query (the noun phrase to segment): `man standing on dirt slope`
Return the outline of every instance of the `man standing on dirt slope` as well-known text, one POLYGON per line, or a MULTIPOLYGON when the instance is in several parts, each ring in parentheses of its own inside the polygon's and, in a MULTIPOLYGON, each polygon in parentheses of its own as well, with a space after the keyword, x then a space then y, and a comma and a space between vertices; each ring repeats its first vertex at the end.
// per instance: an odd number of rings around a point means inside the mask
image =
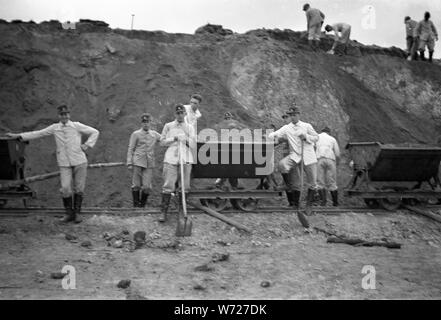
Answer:
POLYGON ((194 132, 196 136, 197 134, 197 123, 198 119, 202 116, 199 110, 200 104, 202 101, 202 96, 198 94, 192 94, 190 100, 190 104, 188 105, 184 105, 186 114, 185 121, 187 123, 193 126, 194 132))
MULTIPOLYGON (((215 126, 216 131, 218 132, 218 136, 221 138, 222 137, 221 132, 223 130, 230 130, 235 129, 239 130, 246 129, 247 127, 238 121, 234 119, 233 120, 233 116, 230 112, 226 112, 224 115, 224 120, 223 120, 215 126)), ((234 189, 244 189, 239 184, 238 178, 228 178, 230 184, 233 190, 234 189)), ((222 189, 227 179, 227 178, 217 178, 215 183, 216 187, 220 189, 222 189)))
POLYGON ((418 40, 416 34, 416 27, 418 23, 414 20, 413 20, 408 16, 406 16, 404 20, 406 31, 407 54, 409 58, 409 60, 418 60, 417 50, 418 46, 418 40))
POLYGON ((334 42, 332 48, 326 53, 333 54, 342 55, 346 55, 347 53, 347 47, 350 39, 351 27, 349 24, 345 23, 337 23, 332 25, 326 25, 324 29, 328 32, 334 31, 335 33, 334 42))
POLYGON ((175 107, 175 121, 165 124, 160 139, 160 145, 168 147, 164 157, 163 174, 164 183, 162 190, 162 198, 160 223, 167 221, 167 214, 171 198, 171 194, 175 192, 178 179, 180 175, 180 156, 183 156, 184 168, 184 179, 185 185, 180 187, 184 187, 185 192, 188 192, 190 188, 190 181, 192 165, 194 162, 193 154, 196 144, 196 135, 193 126, 189 124, 185 121, 186 114, 184 105, 178 103, 175 107), (179 153, 182 149, 182 155, 179 153))
POLYGON ((132 187, 133 207, 145 207, 149 194, 152 189, 153 168, 155 167, 155 160, 154 149, 156 145, 160 140, 161 136, 158 132, 150 129, 151 121, 151 114, 144 113, 141 117, 141 121, 142 125, 141 129, 137 130, 132 133, 130 138, 127 156, 127 164, 128 168, 132 173, 132 187))
POLYGON ((58 106, 58 116, 61 121, 41 130, 17 134, 7 133, 8 136, 14 138, 20 138, 26 141, 52 135, 54 135, 57 149, 57 161, 60 168, 61 192, 66 215, 61 221, 65 223, 70 222, 80 223, 82 221, 79 216, 83 199, 87 173, 87 160, 85 151, 94 147, 99 135, 99 131, 91 127, 78 122, 74 122, 70 121, 70 109, 65 105, 58 106), (82 134, 88 136, 87 142, 81 144, 82 138, 82 134))
POLYGON ((308 42, 313 51, 318 51, 321 37, 321 28, 324 22, 325 16, 319 9, 311 8, 309 4, 304 4, 303 9, 306 14, 307 22, 308 42))
POLYGON ((309 212, 314 198, 315 191, 317 188, 317 160, 314 145, 318 140, 318 135, 311 124, 300 121, 299 117, 300 111, 298 107, 292 106, 286 113, 291 117, 291 122, 273 133, 269 134, 268 138, 284 138, 288 141, 290 148, 290 154, 284 158, 279 163, 279 168, 286 186, 293 185, 291 198, 295 208, 298 207, 301 191, 303 186, 300 183, 300 165, 303 160, 304 170, 306 174, 306 184, 308 190, 306 200, 307 213, 309 212), (294 183, 288 179, 291 168, 294 170, 294 183))
POLYGON ((425 11, 424 20, 420 21, 416 27, 415 35, 418 39, 419 43, 419 49, 422 62, 427 60, 424 55, 426 45, 428 47, 429 53, 429 62, 432 62, 435 44, 435 41, 438 41, 438 34, 436 29, 433 23, 430 19, 430 13, 425 11))
POLYGON ((337 168, 340 157, 340 150, 336 139, 330 135, 331 133, 330 129, 326 126, 319 135, 319 139, 316 144, 316 153, 318 161, 317 178, 318 185, 321 201, 320 206, 326 206, 327 194, 327 190, 329 190, 332 198, 333 206, 338 206, 337 168))

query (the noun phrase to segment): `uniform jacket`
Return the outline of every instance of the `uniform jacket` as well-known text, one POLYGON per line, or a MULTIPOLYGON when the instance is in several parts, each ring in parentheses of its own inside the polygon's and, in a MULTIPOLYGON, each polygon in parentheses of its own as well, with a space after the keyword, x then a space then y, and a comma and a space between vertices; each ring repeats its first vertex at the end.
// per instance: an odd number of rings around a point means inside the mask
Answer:
POLYGON ((73 122, 69 120, 65 125, 60 122, 38 131, 27 132, 20 134, 23 140, 30 140, 52 135, 56 138, 55 139, 57 150, 57 162, 60 167, 66 167, 77 166, 88 162, 85 154, 81 148, 81 141, 82 135, 89 135, 88 139, 85 143, 88 147, 93 148, 99 136, 99 131, 91 127, 78 122, 73 122))
POLYGON ((334 161, 340 156, 340 152, 338 144, 335 138, 326 133, 327 132, 323 132, 319 134, 319 138, 316 144, 316 154, 318 159, 322 158, 326 158, 334 161))
POLYGON ((153 130, 149 130, 147 132, 141 128, 138 130, 133 132, 130 138, 127 156, 127 165, 133 165, 138 166, 144 168, 151 168, 155 167, 155 162, 154 149, 156 144, 160 141, 161 135, 157 132, 153 130))
POLYGON ((185 122, 180 123, 176 120, 168 123, 164 126, 161 136, 160 141, 161 146, 167 146, 168 148, 165 154, 164 163, 167 163, 175 165, 179 165, 179 141, 174 141, 175 136, 183 136, 188 141, 188 145, 184 144, 182 148, 184 152, 183 159, 185 163, 194 163, 194 158, 193 154, 196 150, 196 138, 193 126, 192 126, 185 122))
POLYGON ((317 162, 316 154, 314 148, 314 144, 318 139, 318 135, 310 123, 299 121, 295 124, 291 123, 284 126, 278 130, 270 134, 268 138, 283 138, 287 139, 289 144, 290 150, 290 155, 291 159, 297 163, 301 162, 301 147, 302 141, 299 137, 300 134, 304 134, 306 137, 306 141, 303 141, 303 159, 305 165, 309 165, 317 162))

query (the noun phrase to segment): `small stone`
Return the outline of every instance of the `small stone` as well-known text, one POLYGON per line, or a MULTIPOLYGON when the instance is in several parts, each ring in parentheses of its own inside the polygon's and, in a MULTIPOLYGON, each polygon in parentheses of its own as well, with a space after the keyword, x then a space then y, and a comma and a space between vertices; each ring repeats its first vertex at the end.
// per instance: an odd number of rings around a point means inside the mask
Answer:
POLYGON ((118 282, 117 287, 123 289, 125 289, 129 287, 131 283, 131 280, 125 279, 127 280, 122 280, 118 282))
POLYGON ((115 248, 122 248, 123 246, 123 242, 120 240, 116 240, 113 244, 112 246, 115 248))
POLYGON ((215 262, 225 261, 229 260, 229 255, 230 257, 229 253, 214 253, 212 256, 212 261, 215 262))
POLYGON ((67 274, 68 273, 56 272, 55 273, 51 273, 51 278, 54 279, 63 279, 67 274))
POLYGON ((84 247, 88 248, 92 246, 92 245, 91 241, 87 240, 85 242, 84 240, 81 244, 82 247, 84 247))
POLYGON ((76 240, 77 238, 76 236, 69 234, 65 234, 65 239, 69 241, 76 240))
POLYGON ((122 232, 123 235, 129 235, 130 234, 129 230, 125 229, 123 229, 122 232))
POLYGON ((137 242, 145 242, 146 237, 146 233, 143 231, 137 231, 136 233, 135 231, 134 237, 134 241, 137 242))
POLYGON ((194 268, 194 271, 199 272, 209 272, 214 271, 214 268, 209 266, 208 264, 205 264, 198 266, 194 268))
POLYGON ((260 285, 261 287, 266 288, 271 286, 271 283, 268 281, 262 281, 260 285))
POLYGON ((203 286, 199 284, 195 285, 193 288, 194 290, 198 290, 203 291, 207 289, 203 286))

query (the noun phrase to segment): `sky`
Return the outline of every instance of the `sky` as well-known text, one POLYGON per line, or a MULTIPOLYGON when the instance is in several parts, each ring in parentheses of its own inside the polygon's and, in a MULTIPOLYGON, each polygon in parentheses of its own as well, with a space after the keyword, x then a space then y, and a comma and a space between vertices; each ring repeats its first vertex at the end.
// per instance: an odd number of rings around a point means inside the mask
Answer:
MULTIPOLYGON (((394 46, 405 48, 405 37, 404 16, 408 15, 418 21, 422 19, 425 11, 430 11, 439 33, 441 33, 441 0, 122 0, 0 0, 0 18, 10 21, 16 19, 39 22, 53 19, 61 21, 77 21, 81 19, 90 19, 106 21, 112 28, 130 29, 133 15, 133 28, 141 30, 161 30, 174 33, 193 33, 199 27, 208 23, 220 24, 227 28, 240 33, 259 28, 271 29, 275 28, 299 31, 306 30, 306 18, 301 6, 308 1, 312 7, 319 8, 326 16, 325 23, 345 22, 352 25, 351 38, 365 44, 374 44, 387 47, 394 46)), ((436 42, 435 57, 441 58, 441 43, 436 42)))

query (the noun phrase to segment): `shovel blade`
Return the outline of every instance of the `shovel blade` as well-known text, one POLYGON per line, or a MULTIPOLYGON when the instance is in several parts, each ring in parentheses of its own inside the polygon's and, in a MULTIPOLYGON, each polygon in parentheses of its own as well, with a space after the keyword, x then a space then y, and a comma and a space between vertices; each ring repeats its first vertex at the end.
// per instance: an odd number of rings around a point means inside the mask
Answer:
POLYGON ((192 220, 188 217, 180 217, 178 220, 177 226, 176 233, 175 235, 179 237, 191 236, 192 232, 192 220))

